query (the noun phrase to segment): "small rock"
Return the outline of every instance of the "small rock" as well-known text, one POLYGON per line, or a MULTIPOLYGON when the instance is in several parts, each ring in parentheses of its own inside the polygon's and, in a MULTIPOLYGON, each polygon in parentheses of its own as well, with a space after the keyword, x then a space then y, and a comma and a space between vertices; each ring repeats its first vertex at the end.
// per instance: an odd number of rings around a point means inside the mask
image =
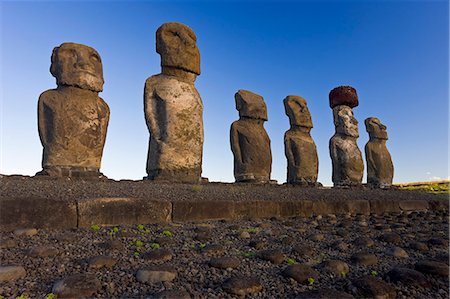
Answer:
POLYGON ((94 269, 98 269, 104 267, 111 269, 117 262, 118 261, 114 258, 109 256, 98 256, 91 258, 88 263, 89 267, 94 269))
POLYGON ((386 253, 391 256, 399 258, 409 258, 409 256, 408 254, 403 248, 395 246, 388 249, 386 253))
POLYGON ((267 244, 261 241, 256 240, 252 240, 251 242, 250 240, 249 246, 254 248, 258 250, 264 248, 266 245, 267 244))
POLYGON ((8 249, 13 248, 18 246, 18 244, 15 240, 11 239, 6 239, 8 240, 2 240, 0 243, 0 249, 8 249))
POLYGON ((209 261, 209 265, 212 267, 223 269, 233 268, 232 269, 239 267, 240 263, 240 260, 234 257, 215 257, 217 258, 213 258, 209 261))
POLYGON ((336 235, 337 235, 341 237, 345 238, 349 235, 348 230, 343 229, 339 229, 336 231, 336 235))
POLYGON ((144 269, 138 270, 136 277, 139 282, 152 283, 172 281, 177 277, 177 271, 173 267, 166 265, 153 265, 155 266, 150 266, 144 269))
POLYGON ((324 240, 325 236, 322 234, 313 234, 309 236, 309 239, 313 241, 320 241, 324 240))
POLYGON ((281 239, 281 244, 286 245, 291 245, 294 241, 294 239, 293 238, 289 236, 286 236, 281 239))
POLYGON ((222 287, 226 292, 234 295, 243 296, 260 292, 262 290, 262 286, 258 279, 254 277, 234 277, 230 278, 223 283, 222 287))
POLYGON ((91 274, 75 274, 58 281, 53 285, 52 292, 59 298, 71 298, 90 297, 94 294, 101 289, 101 284, 99 280, 95 276, 91 274))
POLYGON ((152 251, 148 252, 146 252, 143 256, 143 258, 152 262, 163 262, 170 261, 173 257, 173 255, 171 251, 167 249, 165 249, 159 248, 161 249, 156 249, 152 251))
POLYGON ((349 246, 348 244, 341 241, 337 241, 335 242, 330 245, 332 249, 342 251, 347 251, 349 246))
POLYGON ((300 283, 307 284, 309 278, 312 278, 317 281, 319 274, 318 272, 309 266, 304 264, 293 264, 295 265, 290 265, 283 270, 282 273, 285 277, 293 278, 295 280, 300 283))
POLYGON ((277 250, 264 250, 259 252, 258 252, 257 256, 262 259, 268 261, 269 261, 274 264, 278 264, 282 263, 285 259, 285 256, 281 251, 277 250))
POLYGON ((240 238, 247 239, 249 239, 251 237, 249 232, 245 231, 242 231, 240 234, 240 238))
POLYGON ((26 276, 26 272, 24 268, 21 266, 0 266, 0 282, 5 282, 14 281, 22 278, 26 276))
POLYGON ((380 240, 387 243, 396 244, 400 244, 402 241, 402 239, 400 235, 396 233, 388 232, 389 233, 384 233, 384 234, 380 236, 380 240))
POLYGON ((416 270, 426 274, 437 275, 437 276, 448 277, 449 273, 449 267, 447 264, 435 261, 428 260, 424 260, 417 263, 416 262, 415 268, 416 270))
POLYGON ((58 254, 58 250, 55 248, 51 246, 39 246, 37 247, 31 248, 27 253, 28 256, 33 257, 47 257, 54 256, 58 254))
POLYGON ((325 289, 314 290, 303 292, 299 294, 296 298, 297 299, 354 299, 354 297, 350 294, 333 289, 323 288, 325 289))
POLYGON ((374 241, 371 239, 367 237, 362 237, 355 239, 353 243, 356 246, 360 248, 371 247, 374 245, 374 241))
POLYGON ((302 257, 309 257, 313 256, 313 253, 314 251, 312 247, 308 245, 297 245, 292 248, 292 251, 298 254, 302 257))
POLYGON ((191 297, 189 293, 183 290, 165 290, 163 291, 153 295, 146 299, 191 299, 191 297))
POLYGON ((432 238, 428 240, 428 244, 435 246, 447 246, 448 248, 449 243, 448 239, 436 238, 432 238))
POLYGON ((175 242, 174 238, 170 237, 162 236, 155 238, 154 243, 156 243, 162 246, 166 246, 175 244, 175 242))
POLYGON ((386 274, 386 275, 390 281, 395 283, 399 282, 405 285, 412 286, 419 286, 427 288, 431 287, 430 283, 423 274, 415 270, 406 268, 395 268, 391 270, 386 274))
POLYGON ((209 241, 212 237, 210 232, 203 231, 198 233, 194 236, 194 239, 200 242, 205 242, 209 241))
POLYGON ((376 264, 378 261, 378 259, 376 255, 368 253, 355 253, 351 258, 351 259, 354 263, 359 264, 366 266, 368 266, 376 264))
POLYGON ((342 261, 338 260, 327 260, 329 261, 324 261, 321 265, 321 266, 324 270, 329 272, 333 274, 338 277, 342 277, 340 276, 345 275, 349 272, 349 268, 348 264, 342 261))
POLYGON ((379 279, 369 275, 370 276, 365 276, 352 281, 352 283, 357 289, 358 298, 362 297, 363 298, 390 299, 394 299, 396 296, 396 291, 394 287, 387 283, 379 279))
POLYGON ((116 250, 120 251, 124 249, 124 247, 123 243, 119 240, 117 240, 113 239, 101 244, 101 248, 102 247, 106 249, 112 250, 116 250))
POLYGON ((206 245, 203 249, 202 247, 202 252, 205 254, 222 254, 225 252, 225 248, 223 246, 216 244, 209 244, 211 245, 206 245))
POLYGON ((409 244, 409 248, 413 249, 420 252, 425 252, 429 251, 429 247, 424 243, 415 241, 411 241, 409 244))
POLYGON ((27 228, 23 229, 17 229, 13 231, 14 235, 21 236, 33 236, 37 234, 38 233, 37 229, 33 228, 27 228))

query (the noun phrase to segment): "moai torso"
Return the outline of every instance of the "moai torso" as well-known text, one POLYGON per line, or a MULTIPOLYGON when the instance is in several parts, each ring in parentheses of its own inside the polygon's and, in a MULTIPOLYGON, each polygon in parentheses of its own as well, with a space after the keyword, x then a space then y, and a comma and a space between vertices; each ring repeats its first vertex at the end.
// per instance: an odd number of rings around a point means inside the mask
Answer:
POLYGON ((232 123, 230 131, 230 136, 231 148, 234 155, 234 174, 236 182, 248 182, 263 183, 270 182, 271 167, 272 161, 269 136, 265 130, 263 124, 267 119, 267 110, 262 97, 256 94, 244 90, 240 90, 235 94, 236 103, 236 107, 239 112, 240 119, 232 123))
POLYGON ((161 56, 162 73, 148 78, 145 85, 144 96, 144 109, 146 121, 150 134, 147 164, 147 179, 168 181, 197 183, 201 180, 202 164, 202 153, 204 137, 202 116, 203 112, 203 105, 199 94, 194 85, 196 76, 200 74, 200 54, 196 44, 196 37, 193 31, 187 26, 177 23, 164 23, 156 32, 156 50, 161 56))
POLYGON ((330 106, 333 110, 333 116, 335 128, 335 134, 330 140, 329 146, 330 154, 332 161, 332 180, 335 187, 356 186, 361 185, 364 171, 364 166, 361 153, 356 141, 359 136, 358 127, 358 122, 354 116, 352 109, 358 105, 358 99, 355 88, 348 86, 339 86, 331 91, 329 96, 330 106))
POLYGON ((355 138, 343 135, 336 134, 331 138, 329 147, 332 163, 332 180, 335 186, 353 186, 360 185, 362 182, 364 167, 361 151, 360 151, 355 138))
POLYGON ((58 88, 41 93, 38 104, 38 129, 43 148, 42 171, 38 175, 100 178, 101 175, 99 171, 105 142, 110 112, 107 104, 98 96, 98 92, 102 89, 103 81, 100 58, 95 50, 87 46, 70 43, 64 43, 53 51, 51 72, 57 78, 58 88))
POLYGON ((367 182, 369 186, 377 188, 387 188, 392 185, 394 170, 391 156, 386 146, 386 142, 388 138, 386 128, 377 118, 372 117, 365 120, 366 128, 367 132, 369 133, 370 139, 365 146, 365 151, 367 167, 367 182))
POLYGON ((288 162, 287 175, 287 184, 294 184, 314 186, 317 185, 318 167, 318 158, 316 146, 309 132, 313 126, 310 113, 305 100, 297 96, 289 96, 284 99, 285 112, 290 121, 291 128, 286 132, 284 136, 285 154, 288 162))
POLYGON ((145 85, 145 113, 148 127, 150 132, 149 151, 147 169, 149 176, 162 179, 188 181, 198 181, 201 175, 203 142, 204 138, 202 114, 203 106, 200 96, 193 84, 182 81, 173 76, 157 75, 149 78, 145 85))

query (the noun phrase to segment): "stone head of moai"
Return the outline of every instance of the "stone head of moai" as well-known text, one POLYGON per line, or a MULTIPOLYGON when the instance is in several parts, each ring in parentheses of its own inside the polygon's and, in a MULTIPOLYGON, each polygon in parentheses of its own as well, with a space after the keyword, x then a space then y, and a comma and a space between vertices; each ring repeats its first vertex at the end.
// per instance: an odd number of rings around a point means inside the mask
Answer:
POLYGON ((236 108, 239 112, 239 116, 241 119, 244 118, 254 119, 264 121, 268 120, 267 108, 262 96, 259 95, 246 90, 239 90, 235 95, 236 108))
POLYGON ((179 76, 191 76, 194 80, 196 76, 200 74, 200 53, 196 43, 197 38, 192 29, 185 25, 173 22, 163 24, 159 27, 156 33, 156 51, 161 57, 161 65, 163 74, 179 76))
POLYGON ((64 43, 59 46, 54 48, 52 54, 50 72, 56 78, 58 86, 73 86, 96 92, 102 92, 104 82, 102 64, 100 56, 96 50, 88 46, 75 43, 64 43))
POLYGON ((310 130, 313 126, 311 115, 307 105, 306 100, 299 96, 290 95, 285 98, 283 102, 285 108, 285 112, 289 119, 291 127, 300 127, 307 128, 310 130))
POLYGON ((387 128, 386 126, 382 124, 378 118, 374 117, 370 117, 365 120, 366 131, 370 134, 369 135, 370 139, 377 139, 386 140, 388 139, 387 128))
POLYGON ((340 105, 333 108, 333 114, 335 129, 337 134, 343 135, 351 137, 357 138, 359 137, 358 126, 358 122, 354 116, 352 109, 348 106, 340 105))

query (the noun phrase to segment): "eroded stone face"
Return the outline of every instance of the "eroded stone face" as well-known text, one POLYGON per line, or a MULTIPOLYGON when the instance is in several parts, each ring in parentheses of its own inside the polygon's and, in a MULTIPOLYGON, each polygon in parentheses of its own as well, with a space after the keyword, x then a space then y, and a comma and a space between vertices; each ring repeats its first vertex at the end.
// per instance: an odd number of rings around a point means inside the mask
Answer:
POLYGON ((300 126, 308 128, 312 128, 313 126, 312 122, 311 115, 307 106, 306 100, 298 96, 294 96, 290 95, 292 96, 288 96, 284 99, 285 113, 289 118, 291 126, 292 125, 300 126))
POLYGON ((367 170, 367 182, 369 186, 377 188, 387 188, 392 185, 394 170, 392 159, 386 145, 386 142, 388 138, 386 127, 382 124, 378 118, 370 117, 365 120, 366 129, 369 134, 370 139, 367 143, 365 147, 367 170))
POLYGON ((98 92, 102 91, 104 82, 103 75, 102 64, 100 56, 96 50, 90 47, 81 44, 71 43, 63 43, 58 47, 54 47, 51 59, 51 65, 50 72, 57 80, 57 84, 60 85, 75 86, 80 88, 98 92))
POLYGON ((38 126, 40 139, 43 146, 42 170, 36 174, 63 177, 99 178, 103 176, 99 173, 110 113, 108 105, 98 95, 98 91, 102 90, 103 81, 101 61, 97 51, 87 46, 73 43, 65 43, 53 50, 51 72, 57 78, 58 88, 45 91, 40 95, 38 105, 38 126))
POLYGON ((262 96, 246 90, 239 90, 235 95, 236 108, 239 112, 239 115, 241 118, 244 117, 266 121, 268 121, 267 108, 262 96))
POLYGON ((156 43, 157 51, 161 56, 162 74, 156 75, 147 79, 144 92, 144 110, 147 124, 150 134, 147 164, 147 179, 182 182, 198 183, 201 179, 202 165, 202 156, 204 136, 203 127, 203 106, 201 98, 194 85, 195 78, 200 72, 200 55, 196 43, 196 36, 190 28, 182 24, 176 23, 166 23, 159 28, 156 34, 156 43))
POLYGON ((234 175, 237 182, 244 182, 265 183, 270 181, 271 168, 272 160, 269 137, 263 126, 265 120, 267 120, 267 111, 266 106, 262 97, 249 91, 239 90, 235 95, 236 107, 239 112, 240 118, 231 125, 230 135, 231 147, 234 157, 234 175))
POLYGON ((350 107, 343 105, 333 107, 334 126, 335 124, 336 133, 357 138, 359 137, 358 126, 358 122, 354 116, 352 109, 350 107))
POLYGON ((378 118, 374 117, 370 117, 365 120, 366 131, 370 134, 369 135, 370 139, 382 139, 387 140, 388 138, 387 130, 386 126, 382 124, 378 118))
POLYGON ((358 131, 358 121, 354 118, 352 109, 350 107, 343 105, 333 107, 333 113, 335 128, 335 134, 330 140, 329 146, 333 169, 332 180, 335 186, 353 186, 360 185, 362 182, 364 167, 361 151, 359 149, 356 141, 359 136, 358 131))
POLYGON ((291 128, 285 134, 284 138, 285 150, 285 154, 288 161, 287 178, 287 183, 292 184, 307 185, 313 186, 317 184, 318 168, 318 158, 316 146, 309 132, 313 126, 311 116, 305 99, 298 96, 287 96, 284 100, 285 111, 290 120, 291 128))
POLYGON ((156 51, 161 55, 161 67, 180 69, 200 76, 200 53, 196 43, 197 38, 192 29, 185 25, 173 22, 171 23, 166 23, 159 27, 156 33, 156 51))

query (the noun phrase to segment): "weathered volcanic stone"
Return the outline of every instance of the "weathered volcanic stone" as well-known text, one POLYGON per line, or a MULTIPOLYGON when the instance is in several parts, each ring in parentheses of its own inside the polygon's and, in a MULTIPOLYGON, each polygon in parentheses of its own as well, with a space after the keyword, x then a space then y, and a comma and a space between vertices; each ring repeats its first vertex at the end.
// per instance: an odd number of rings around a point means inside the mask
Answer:
POLYGON ((231 148, 234 156, 234 174, 236 182, 246 182, 265 183, 270 181, 272 158, 270 146, 270 140, 268 135, 264 128, 263 123, 268 120, 266 104, 261 96, 246 90, 240 90, 235 94, 236 108, 239 112, 240 119, 232 123, 230 133, 231 148))
POLYGON ((58 250, 55 248, 51 246, 45 245, 41 246, 39 246, 31 248, 27 253, 28 256, 33 257, 49 257, 54 256, 58 254, 58 250))
POLYGON ((282 251, 274 249, 270 249, 268 250, 264 250, 257 253, 258 257, 264 260, 269 261, 274 264, 280 264, 285 260, 285 256, 282 251))
POLYGON ((60 177, 67 177, 98 178, 103 176, 99 171, 105 142, 110 113, 108 105, 97 95, 102 90, 104 81, 101 60, 98 52, 94 49, 84 45, 72 43, 64 43, 54 49, 52 56, 51 73, 57 79, 58 89, 47 90, 40 95, 38 105, 38 126, 40 139, 43 146, 42 170, 36 174, 60 177))
POLYGON ((150 266, 143 269, 138 270, 136 275, 136 279, 140 282, 153 283, 172 281, 177 277, 177 271, 173 267, 166 265, 153 265, 155 266, 150 266))
POLYGON ((367 184, 376 188, 386 188, 391 187, 394 173, 393 163, 391 156, 386 146, 386 142, 388 138, 388 135, 386 130, 386 126, 381 123, 378 118, 370 117, 365 120, 366 130, 369 134, 370 139, 365 146, 365 151, 367 167, 367 184))
POLYGON ((300 283, 307 284, 309 278, 312 278, 317 281, 319 274, 318 272, 309 266, 304 264, 293 264, 295 265, 290 265, 283 270, 282 274, 286 277, 292 278, 298 282, 300 283))
POLYGON ((332 180, 335 186, 353 186, 360 185, 362 181, 364 169, 364 166, 361 152, 357 145, 356 141, 359 136, 358 129, 358 122, 354 116, 351 108, 344 105, 340 105, 333 108, 334 123, 336 132, 330 140, 329 146, 333 169, 332 172, 332 180))
POLYGON ((165 23, 156 32, 156 48, 161 57, 162 73, 151 77, 146 80, 144 94, 144 109, 146 121, 150 134, 147 162, 147 179, 196 183, 201 181, 203 143, 204 139, 203 122, 203 104, 200 96, 194 85, 196 76, 200 74, 200 55, 196 43, 196 36, 190 28, 182 24, 176 23, 165 23))
POLYGON ((101 289, 101 284, 99 280, 94 275, 90 274, 76 274, 65 278, 57 282, 53 285, 52 292, 59 298, 90 298, 94 294, 101 289))
POLYGON ((431 287, 431 284, 422 273, 412 269, 404 268, 397 267, 389 271, 386 275, 389 279, 390 281, 395 283, 399 282, 406 285, 426 287, 426 288, 431 287))
POLYGON ((149 299, 190 299, 191 297, 189 293, 184 290, 165 290, 146 298, 149 299))
POLYGON ((329 261, 324 261, 321 265, 321 266, 324 270, 333 274, 338 277, 340 277, 345 274, 349 273, 349 268, 348 264, 342 261, 338 260, 327 260, 329 261))
POLYGON ((310 132, 313 127, 311 115, 307 106, 306 100, 298 96, 286 96, 284 100, 285 111, 290 121, 290 129, 286 132, 284 136, 285 154, 288 162, 287 177, 287 183, 292 184, 309 185, 313 186, 317 184, 318 168, 318 158, 316 146, 310 134, 310 132))
POLYGON ((376 255, 374 254, 361 252, 359 253, 355 253, 351 258, 352 262, 366 266, 374 265, 374 264, 378 263, 378 259, 376 255))
POLYGON ((357 94, 356 89, 350 86, 339 86, 330 91, 329 96, 329 100, 330 106, 332 109, 337 106, 341 105, 345 105, 350 107, 351 108, 357 107, 359 103, 357 94))
POLYGON ((262 290, 262 286, 258 279, 254 277, 233 277, 223 282, 222 288, 227 292, 231 294, 240 296, 244 296, 248 294, 252 294, 257 293, 262 290))
POLYGON ((96 256, 91 258, 90 258, 88 262, 89 268, 95 269, 99 269, 103 267, 109 268, 109 269, 113 268, 116 263, 117 263, 117 259, 112 257, 113 256, 96 256))
POLYGON ((145 253, 143 256, 144 259, 149 261, 156 262, 161 262, 170 261, 173 257, 173 255, 171 251, 167 249, 159 248, 161 249, 156 249, 152 251, 145 253))
POLYGON ((380 279, 376 278, 372 276, 366 276, 359 278, 352 281, 353 284, 357 289, 358 298, 375 298, 392 299, 396 298, 396 291, 394 287, 380 279))
POLYGON ((355 298, 351 295, 347 293, 333 289, 329 289, 325 288, 323 289, 307 291, 301 293, 295 298, 298 299, 353 299, 355 298))
POLYGON ((27 273, 26 273, 25 269, 21 266, 0 266, 0 282, 5 282, 14 281, 22 278, 26 276, 27 273))
POLYGON ((426 274, 429 274, 444 277, 448 277, 449 273, 449 267, 447 264, 435 261, 429 260, 424 260, 417 263, 416 262, 415 268, 416 270, 426 274))
POLYGON ((234 257, 215 257, 210 260, 209 263, 210 266, 215 268, 226 269, 231 268, 235 268, 239 267, 240 263, 240 260, 234 257))

